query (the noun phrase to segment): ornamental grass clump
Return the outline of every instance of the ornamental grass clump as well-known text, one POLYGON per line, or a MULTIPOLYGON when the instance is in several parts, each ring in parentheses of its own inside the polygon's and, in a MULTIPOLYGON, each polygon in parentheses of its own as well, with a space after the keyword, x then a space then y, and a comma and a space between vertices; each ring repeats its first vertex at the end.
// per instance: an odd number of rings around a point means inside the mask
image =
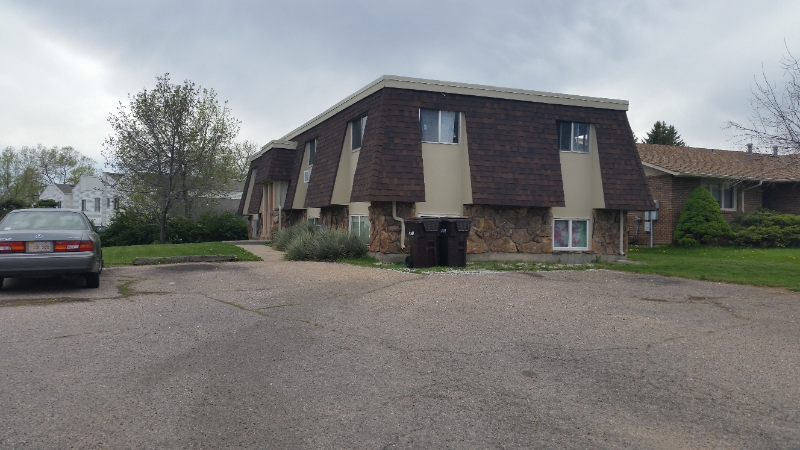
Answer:
POLYGON ((721 213, 719 205, 712 195, 705 188, 699 187, 690 194, 682 211, 674 234, 674 238, 677 244, 682 246, 709 245, 717 244, 723 239, 731 239, 733 235, 730 225, 726 222, 721 213))
POLYGON ((358 258, 364 256, 367 251, 367 240, 359 235, 350 233, 346 230, 340 229, 328 229, 317 227, 312 223, 304 222, 285 229, 275 235, 273 239, 273 247, 279 250, 285 250, 285 259, 290 260, 334 261, 349 258, 358 258))

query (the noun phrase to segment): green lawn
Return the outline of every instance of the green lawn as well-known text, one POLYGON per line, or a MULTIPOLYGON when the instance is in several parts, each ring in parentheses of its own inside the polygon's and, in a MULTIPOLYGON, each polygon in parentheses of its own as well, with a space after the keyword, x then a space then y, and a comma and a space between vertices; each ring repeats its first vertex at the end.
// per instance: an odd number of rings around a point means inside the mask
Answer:
POLYGON ((787 287, 792 290, 800 290, 800 249, 793 248, 769 249, 724 247, 685 248, 668 246, 653 248, 632 248, 628 255, 628 260, 644 262, 644 265, 625 265, 610 263, 598 265, 609 269, 640 273, 648 273, 704 280, 720 281, 761 286, 787 287))
POLYGON ((227 255, 232 254, 237 255, 239 261, 260 261, 260 258, 245 250, 234 245, 217 242, 210 242, 206 243, 174 244, 159 244, 112 247, 103 247, 103 258, 106 266, 132 265, 135 257, 158 257, 204 255, 227 255))

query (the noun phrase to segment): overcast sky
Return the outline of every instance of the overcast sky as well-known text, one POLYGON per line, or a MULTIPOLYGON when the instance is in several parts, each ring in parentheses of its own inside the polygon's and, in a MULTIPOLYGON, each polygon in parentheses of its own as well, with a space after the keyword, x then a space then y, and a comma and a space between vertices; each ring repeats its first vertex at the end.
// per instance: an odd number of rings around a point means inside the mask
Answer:
POLYGON ((155 85, 155 76, 169 72, 175 83, 187 79, 216 92, 242 123, 239 140, 248 139, 262 145, 285 134, 378 77, 387 74, 629 100, 629 119, 636 135, 643 137, 657 119, 675 125, 689 146, 735 149, 726 121, 743 121, 750 115, 749 92, 762 70, 772 81, 783 82, 779 61, 788 49, 800 55, 800 34, 797 30, 799 1, 469 1, 224 1, 14 1, 0 0, 0 147, 31 145, 70 145, 102 164, 102 143, 111 131, 106 119, 127 96, 155 85))

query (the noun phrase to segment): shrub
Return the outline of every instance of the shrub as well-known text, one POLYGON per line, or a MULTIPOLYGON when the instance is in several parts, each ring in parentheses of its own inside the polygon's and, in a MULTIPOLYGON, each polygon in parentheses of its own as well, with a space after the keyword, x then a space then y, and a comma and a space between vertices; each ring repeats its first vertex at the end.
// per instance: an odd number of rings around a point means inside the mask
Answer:
POLYGON ((57 208, 59 203, 55 200, 51 199, 40 199, 32 206, 35 208, 57 208))
POLYGON ((749 214, 742 214, 735 216, 732 228, 735 236, 734 241, 737 245, 765 247, 795 247, 800 246, 800 215, 784 214, 766 209, 761 209, 749 214))
POLYGON ((356 234, 351 234, 347 230, 318 228, 313 223, 303 222, 281 230, 273 238, 273 247, 279 250, 286 250, 285 258, 289 260, 302 260, 333 261, 345 258, 357 258, 365 255, 367 250, 367 240, 356 234))
MULTIPOLYGON (((212 242, 226 240, 240 240, 247 239, 247 224, 244 219, 229 212, 220 213, 204 212, 194 221, 181 216, 169 216, 167 222, 166 237, 168 242, 177 244, 186 243, 212 242)), ((102 241, 104 246, 121 246, 150 244, 158 241, 159 234, 157 213, 144 211, 136 208, 123 208, 118 211, 113 220, 102 235, 102 241)))
POLYGON ((158 220, 155 213, 133 207, 127 208, 124 207, 117 211, 112 222, 106 227, 106 231, 101 236, 102 246, 113 246, 146 245, 158 240, 158 220))
POLYGON ((732 230, 721 214, 719 205, 709 192, 701 187, 694 190, 690 195, 682 211, 674 234, 674 238, 678 245, 691 246, 702 244, 709 245, 718 243, 722 238, 732 238, 732 230))
POLYGON ((28 207, 29 205, 25 202, 21 200, 9 198, 0 202, 0 219, 4 218, 10 211, 18 209, 23 209, 28 207))

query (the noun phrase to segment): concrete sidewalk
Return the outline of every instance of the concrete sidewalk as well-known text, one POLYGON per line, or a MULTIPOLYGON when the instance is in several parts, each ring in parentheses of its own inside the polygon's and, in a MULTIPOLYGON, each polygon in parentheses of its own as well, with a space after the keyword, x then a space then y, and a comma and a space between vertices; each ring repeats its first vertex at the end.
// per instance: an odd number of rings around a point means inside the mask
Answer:
POLYGON ((264 244, 265 241, 240 241, 233 244, 245 250, 250 252, 266 261, 274 262, 275 261, 282 261, 284 253, 273 249, 273 248, 264 244))

